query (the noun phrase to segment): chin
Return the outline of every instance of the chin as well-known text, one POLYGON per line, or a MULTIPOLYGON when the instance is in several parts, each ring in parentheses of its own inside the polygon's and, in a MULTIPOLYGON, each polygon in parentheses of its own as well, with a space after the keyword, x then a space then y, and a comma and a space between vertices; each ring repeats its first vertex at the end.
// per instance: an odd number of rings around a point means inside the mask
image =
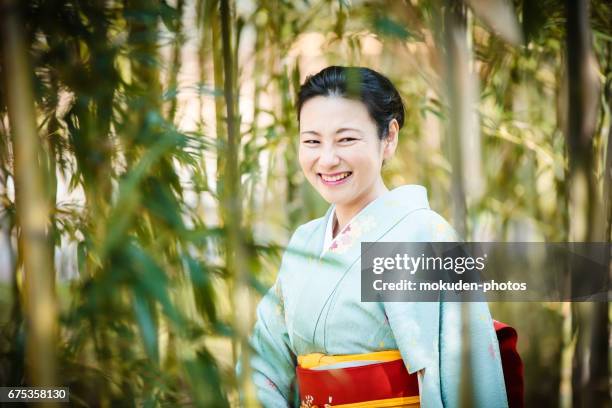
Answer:
MULTIPOLYGON (((348 196, 347 191, 342 192, 340 191, 330 191, 330 187, 327 187, 323 185, 319 184, 318 179, 316 185, 312 183, 311 184, 322 198, 329 204, 340 205, 350 201, 351 197, 346 197, 348 196)), ((331 187, 332 190, 335 187, 331 187)))
POLYGON ((319 194, 327 203, 332 204, 337 204, 339 200, 338 199, 338 198, 331 195, 322 193, 324 192, 318 191, 319 194))
POLYGON ((321 189, 316 189, 319 194, 327 203, 332 204, 338 204, 338 202, 343 201, 335 194, 331 194, 328 192, 324 191, 321 189))
POLYGON ((346 204, 347 203, 351 201, 346 199, 348 198, 346 197, 333 194, 321 194, 321 195, 325 201, 329 203, 337 206, 346 204))

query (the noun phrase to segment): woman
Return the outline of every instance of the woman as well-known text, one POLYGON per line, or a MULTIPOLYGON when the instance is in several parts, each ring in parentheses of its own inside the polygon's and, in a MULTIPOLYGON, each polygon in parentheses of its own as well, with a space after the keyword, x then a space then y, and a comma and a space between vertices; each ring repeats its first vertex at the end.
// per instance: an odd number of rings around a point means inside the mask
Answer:
POLYGON ((487 305, 483 303, 468 303, 469 333, 461 335, 461 305, 457 303, 413 302, 366 303, 360 301, 360 242, 365 241, 456 241, 452 228, 429 207, 425 188, 411 184, 388 191, 380 173, 384 161, 392 157, 397 147, 399 131, 404 121, 404 108, 400 95, 387 78, 367 68, 328 67, 305 81, 301 88, 297 105, 300 134, 299 161, 306 178, 331 206, 326 215, 299 227, 291 238, 275 284, 258 305, 257 320, 251 341, 253 378, 261 404, 266 407, 307 406, 397 406, 452 407, 460 405, 461 373, 471 372, 472 404, 484 407, 507 407, 507 401, 498 344, 487 305), (462 370, 461 349, 466 344, 470 351, 470 370, 462 370))

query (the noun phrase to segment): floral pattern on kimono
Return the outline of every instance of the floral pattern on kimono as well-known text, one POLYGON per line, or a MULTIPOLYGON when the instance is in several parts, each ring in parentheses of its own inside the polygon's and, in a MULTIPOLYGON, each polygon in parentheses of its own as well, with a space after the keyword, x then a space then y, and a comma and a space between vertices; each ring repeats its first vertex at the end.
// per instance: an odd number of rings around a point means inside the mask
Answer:
POLYGON ((459 405, 459 388, 462 373, 461 352, 464 341, 470 346, 474 405, 478 407, 508 407, 498 345, 487 303, 468 303, 466 313, 462 314, 461 304, 445 302, 442 294, 440 302, 361 302, 360 258, 361 242, 412 242, 457 241, 456 234, 444 219, 429 208, 425 188, 409 184, 390 191, 368 205, 347 225, 345 234, 335 247, 321 255, 325 228, 331 212, 298 228, 292 237, 283 258, 276 283, 262 299, 257 309, 257 321, 251 338, 253 379, 260 403, 267 408, 300 406, 300 401, 296 401, 295 369, 297 356, 316 352, 333 355, 356 354, 388 350, 399 350, 409 373, 418 373, 421 407, 453 407, 459 405), (469 320, 469 331, 462 336, 461 329, 463 316, 469 320))

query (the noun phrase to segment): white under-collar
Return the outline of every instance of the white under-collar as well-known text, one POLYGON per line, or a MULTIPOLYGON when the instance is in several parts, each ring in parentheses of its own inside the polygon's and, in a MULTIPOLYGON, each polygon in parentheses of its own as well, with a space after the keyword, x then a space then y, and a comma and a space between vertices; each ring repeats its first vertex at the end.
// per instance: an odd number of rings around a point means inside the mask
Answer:
MULTIPOLYGON (((336 221, 335 210, 335 206, 333 206, 330 211, 329 218, 328 216, 327 223, 324 238, 324 243, 321 255, 322 256, 327 252, 334 241, 340 235, 341 231, 338 229, 338 234, 334 238, 333 233, 334 225, 336 221)), ((353 221, 361 212, 361 211, 352 217, 343 229, 353 221)))
MULTIPOLYGON (((368 207, 378 200, 383 198, 395 201, 397 207, 404 210, 419 208, 429 208, 427 197, 427 191, 423 186, 417 185, 403 185, 387 192, 374 200, 363 208, 356 214, 351 219, 343 228, 350 224, 368 207)), ((332 205, 329 216, 327 220, 321 257, 327 252, 334 241, 340 235, 342 231, 338 230, 338 234, 334 239, 333 234, 333 228, 335 221, 335 205, 332 205)))
POLYGON ((333 229, 335 221, 335 207, 332 208, 328 217, 325 231, 324 240, 321 256, 327 252, 332 243, 334 238, 333 235, 333 229))

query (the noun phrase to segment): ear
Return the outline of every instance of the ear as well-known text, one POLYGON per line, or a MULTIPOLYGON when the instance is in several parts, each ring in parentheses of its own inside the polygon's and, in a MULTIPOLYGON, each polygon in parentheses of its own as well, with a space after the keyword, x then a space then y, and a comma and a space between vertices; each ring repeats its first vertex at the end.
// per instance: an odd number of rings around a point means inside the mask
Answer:
POLYGON ((392 119, 389 124, 388 128, 387 137, 382 141, 385 143, 384 147, 383 156, 384 160, 388 160, 393 157, 397 147, 398 142, 399 130, 399 125, 396 119, 392 119))

